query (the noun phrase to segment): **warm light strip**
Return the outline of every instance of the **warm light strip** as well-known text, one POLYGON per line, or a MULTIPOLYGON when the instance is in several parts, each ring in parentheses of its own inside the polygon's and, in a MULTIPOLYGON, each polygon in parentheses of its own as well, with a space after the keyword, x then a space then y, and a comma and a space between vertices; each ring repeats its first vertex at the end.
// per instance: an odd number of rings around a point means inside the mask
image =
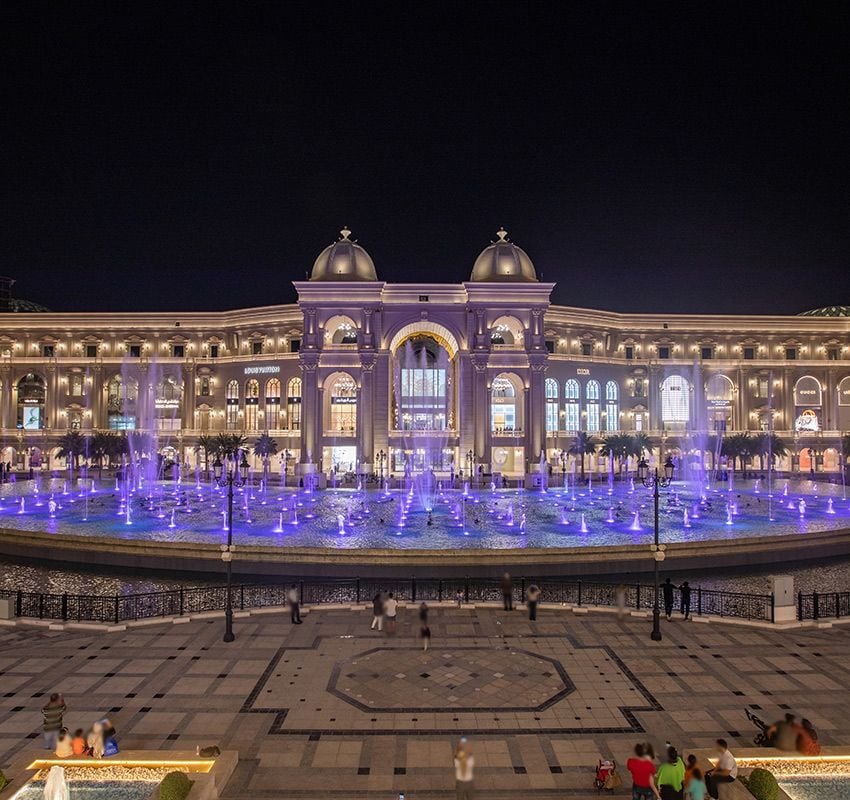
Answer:
POLYGON ((160 759, 142 760, 137 759, 129 760, 99 759, 87 758, 85 759, 38 759, 32 762, 26 769, 31 770, 42 770, 54 766, 94 768, 107 768, 113 766, 154 768, 167 768, 176 767, 185 768, 193 772, 209 772, 214 764, 214 760, 175 760, 169 761, 160 759))
MULTIPOLYGON (((809 756, 800 755, 794 756, 779 756, 749 757, 737 758, 736 761, 739 766, 746 766, 753 763, 759 763, 779 761, 786 762, 794 762, 813 763, 835 761, 846 761, 850 760, 850 754, 828 756, 830 755, 809 756)), ((711 761, 717 761, 713 757, 711 761)))

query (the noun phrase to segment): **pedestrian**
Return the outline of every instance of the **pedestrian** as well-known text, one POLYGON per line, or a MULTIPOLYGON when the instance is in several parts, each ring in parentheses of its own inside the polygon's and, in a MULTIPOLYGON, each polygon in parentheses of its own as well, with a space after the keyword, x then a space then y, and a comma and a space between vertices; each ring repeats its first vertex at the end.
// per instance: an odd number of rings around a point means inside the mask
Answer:
POLYGON ((626 766, 632 777, 632 800, 651 800, 660 796, 655 784, 655 777, 656 769, 651 757, 644 744, 640 743, 634 747, 634 756, 628 759, 626 766))
POLYGON ((513 598, 512 594, 513 590, 512 578, 508 572, 505 572, 502 577, 501 582, 501 588, 503 599, 503 606, 505 611, 513 611, 513 598))
POLYGON ((466 737, 462 737, 459 742, 454 755, 454 762, 456 782, 456 800, 473 800, 474 794, 474 780, 473 776, 474 764, 474 758, 472 754, 471 747, 466 737))
POLYGON ((526 596, 529 618, 530 621, 536 621, 537 612, 537 608, 541 591, 536 585, 532 584, 526 591, 526 596))
POLYGON ((426 625, 428 624, 429 607, 425 601, 420 604, 419 611, 419 620, 421 624, 426 625))
POLYGON ((668 746, 666 754, 666 761, 657 768, 656 783, 662 800, 683 800, 683 791, 686 769, 684 763, 674 746, 668 746))
POLYGON ((618 616, 623 617, 626 612, 626 588, 624 584, 620 583, 615 590, 615 602, 618 616))
POLYGON ((679 588, 680 594, 680 607, 683 617, 687 620, 690 614, 691 594, 691 588, 688 581, 686 579, 679 588))
POLYGON ((383 629, 384 611, 384 602, 382 593, 380 591, 375 594, 373 601, 373 619, 370 627, 373 630, 377 629, 380 633, 383 629))
POLYGON ((54 751, 58 742, 59 733, 63 727, 63 716, 67 709, 63 696, 58 693, 51 694, 48 703, 42 708, 43 720, 43 728, 45 749, 54 751))
POLYGON ((426 618, 426 621, 420 624, 420 637, 422 638, 423 646, 423 650, 425 653, 429 649, 431 637, 431 631, 426 618))
POLYGON ((672 617, 674 601, 674 587, 669 576, 662 586, 665 614, 668 621, 670 621, 672 617))
POLYGON ((292 584, 287 596, 290 607, 292 624, 301 624, 302 622, 300 615, 299 600, 299 596, 296 584, 292 584))
POLYGON ((458 608, 462 607, 464 599, 464 594, 463 590, 459 588, 455 594, 455 601, 458 608))
POLYGON ((737 777, 738 771, 737 762, 729 750, 726 740, 716 739, 716 750, 718 755, 716 766, 705 773, 705 782, 710 796, 715 800, 719 798, 718 785, 722 783, 733 783, 737 777))
POLYGON ((394 597, 394 593, 390 591, 384 604, 384 613, 387 625, 387 633, 391 635, 396 633, 396 620, 398 604, 394 597))
POLYGON ((702 771, 698 767, 694 767, 691 772, 690 780, 688 781, 686 791, 686 800, 704 800, 707 796, 707 788, 702 771))

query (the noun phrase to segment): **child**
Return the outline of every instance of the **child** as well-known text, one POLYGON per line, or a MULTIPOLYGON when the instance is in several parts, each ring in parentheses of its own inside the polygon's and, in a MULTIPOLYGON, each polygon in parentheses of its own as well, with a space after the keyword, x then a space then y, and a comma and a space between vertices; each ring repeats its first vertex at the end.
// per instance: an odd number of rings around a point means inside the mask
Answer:
POLYGON ((420 635, 422 639, 423 643, 423 651, 427 653, 430 643, 431 633, 430 628, 427 623, 423 623, 420 630, 420 635))
POLYGON ((699 768, 694 767, 691 773, 691 778, 687 785, 686 796, 687 800, 704 800, 708 797, 706 784, 702 772, 699 768))
POLYGON ((464 599, 464 593, 462 589, 458 589, 455 595, 455 600, 458 608, 462 607, 464 599))
POLYGON ((59 733, 55 754, 57 758, 67 758, 73 755, 72 743, 70 734, 67 729, 63 727, 59 733))
POLYGON ((72 748, 74 756, 81 756, 86 755, 88 749, 83 729, 77 729, 72 740, 72 748))

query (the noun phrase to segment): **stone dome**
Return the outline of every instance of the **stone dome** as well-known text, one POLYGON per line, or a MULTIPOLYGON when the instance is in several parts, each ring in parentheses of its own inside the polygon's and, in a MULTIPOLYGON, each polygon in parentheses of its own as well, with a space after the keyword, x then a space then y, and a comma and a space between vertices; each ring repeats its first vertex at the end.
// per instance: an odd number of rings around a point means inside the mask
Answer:
POLYGON ((310 279, 312 281, 378 281, 374 264, 368 253, 359 245, 350 239, 351 231, 344 227, 340 233, 340 239, 323 250, 315 260, 310 279))
POLYGON ((508 240, 506 231, 502 227, 497 233, 498 239, 482 251, 475 261, 470 280, 474 282, 534 282, 538 280, 533 263, 525 251, 508 240))

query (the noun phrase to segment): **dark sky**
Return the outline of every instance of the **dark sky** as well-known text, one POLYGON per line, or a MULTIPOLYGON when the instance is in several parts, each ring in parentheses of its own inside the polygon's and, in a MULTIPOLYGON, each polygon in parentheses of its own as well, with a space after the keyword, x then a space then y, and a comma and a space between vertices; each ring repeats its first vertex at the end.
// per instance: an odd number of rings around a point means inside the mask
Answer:
POLYGON ((557 281, 556 302, 627 311, 794 313, 813 306, 850 302, 850 28, 847 4, 811 3, 406 3, 66 3, 4 6, 2 159, 2 272, 17 278, 16 294, 60 310, 218 309, 292 301, 292 286, 345 223, 371 254, 382 280, 460 282, 500 224, 528 251, 544 279, 557 281))

